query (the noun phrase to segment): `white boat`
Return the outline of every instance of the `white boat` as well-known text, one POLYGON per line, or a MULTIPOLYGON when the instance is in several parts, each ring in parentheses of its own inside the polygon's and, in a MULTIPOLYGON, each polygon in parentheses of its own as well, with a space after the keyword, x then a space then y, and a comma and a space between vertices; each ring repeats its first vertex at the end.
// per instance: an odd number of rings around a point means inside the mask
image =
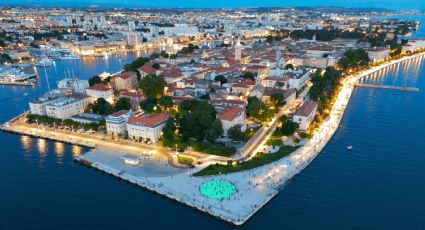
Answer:
POLYGON ((79 60, 80 58, 80 56, 72 54, 66 54, 64 55, 59 57, 60 60, 79 60))
POLYGON ((348 150, 352 150, 354 148, 352 146, 348 146, 347 148, 348 150))
POLYGON ((46 58, 44 58, 36 64, 36 66, 41 67, 48 67, 54 64, 54 61, 52 59, 46 58))

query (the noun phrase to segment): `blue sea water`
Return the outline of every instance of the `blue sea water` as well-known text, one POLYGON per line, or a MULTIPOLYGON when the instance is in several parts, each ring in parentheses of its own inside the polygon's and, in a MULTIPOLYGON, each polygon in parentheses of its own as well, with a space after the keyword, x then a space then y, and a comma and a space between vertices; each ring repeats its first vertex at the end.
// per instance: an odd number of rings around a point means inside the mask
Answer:
MULTIPOLYGON (((418 87, 421 92, 410 92, 360 88, 355 90, 337 132, 319 156, 301 173, 293 178, 276 197, 244 225, 239 229, 425 229, 425 103, 425 60, 403 64, 364 80, 371 83, 418 87), (354 146, 352 151, 345 150, 348 145, 354 146)), ((0 229, 217 229, 231 229, 236 228, 211 217, 80 164, 72 160, 73 156, 84 153, 87 149, 71 145, 0 132, 0 229)), ((119 62, 116 56, 107 60, 97 59, 78 61, 57 61, 56 66, 47 69, 51 84, 63 77, 63 72, 69 68, 82 78, 88 78, 105 70, 111 72, 118 71, 123 64, 137 55, 132 54, 119 62)), ((34 88, 0 86, 0 121, 4 122, 28 107, 27 102, 47 91, 43 71, 38 70, 41 77, 40 85, 34 88)))

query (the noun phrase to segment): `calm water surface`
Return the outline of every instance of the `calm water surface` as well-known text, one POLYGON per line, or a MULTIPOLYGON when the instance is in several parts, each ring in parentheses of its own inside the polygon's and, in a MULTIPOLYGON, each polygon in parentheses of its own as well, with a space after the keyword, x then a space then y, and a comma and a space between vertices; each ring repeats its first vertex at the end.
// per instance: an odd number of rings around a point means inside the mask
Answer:
MULTIPOLYGON (((425 60, 401 65, 366 79, 367 82, 395 85, 406 85, 420 88, 420 93, 384 90, 356 89, 337 132, 324 150, 301 174, 297 176, 263 209, 240 229, 414 229, 425 229, 425 104, 425 60), (353 145, 353 151, 346 151, 347 145, 353 145)), ((231 229, 235 228, 199 212, 72 161, 73 157, 88 150, 80 147, 33 138, 0 132, 0 229, 76 229, 80 228, 103 229, 205 229, 231 229)), ((60 79, 68 68, 73 70, 76 76, 86 79, 103 71, 116 72, 128 60, 133 58, 138 54, 132 54, 118 62, 118 58, 75 61, 57 61, 56 66, 47 69, 51 84, 60 79)), ((26 102, 43 94, 46 90, 43 71, 39 71, 41 78, 40 85, 34 88, 0 86, 0 121, 4 122, 29 107, 26 102), (23 96, 26 91, 29 95, 23 96)))

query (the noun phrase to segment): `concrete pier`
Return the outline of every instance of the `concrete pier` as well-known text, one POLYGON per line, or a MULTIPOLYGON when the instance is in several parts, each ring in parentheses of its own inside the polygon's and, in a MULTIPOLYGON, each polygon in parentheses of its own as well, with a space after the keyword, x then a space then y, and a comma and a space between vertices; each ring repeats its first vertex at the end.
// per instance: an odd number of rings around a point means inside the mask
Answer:
POLYGON ((402 87, 398 86, 381 85, 379 84, 372 84, 356 83, 355 86, 358 87, 372 88, 379 89, 399 90, 406 91, 419 92, 419 88, 403 86, 402 87))

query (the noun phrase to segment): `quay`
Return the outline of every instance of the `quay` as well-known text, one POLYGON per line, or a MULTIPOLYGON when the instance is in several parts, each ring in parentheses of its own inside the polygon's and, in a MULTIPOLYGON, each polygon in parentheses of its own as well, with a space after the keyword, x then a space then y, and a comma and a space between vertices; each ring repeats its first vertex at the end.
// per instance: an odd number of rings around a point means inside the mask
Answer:
POLYGON ((355 86, 358 87, 370 88, 379 89, 399 90, 406 91, 419 92, 419 88, 414 87, 400 86, 392 86, 386 85, 374 84, 356 83, 355 86))
POLYGON ((35 83, 33 82, 14 82, 0 81, 0 85, 10 85, 25 86, 35 86, 35 83))

